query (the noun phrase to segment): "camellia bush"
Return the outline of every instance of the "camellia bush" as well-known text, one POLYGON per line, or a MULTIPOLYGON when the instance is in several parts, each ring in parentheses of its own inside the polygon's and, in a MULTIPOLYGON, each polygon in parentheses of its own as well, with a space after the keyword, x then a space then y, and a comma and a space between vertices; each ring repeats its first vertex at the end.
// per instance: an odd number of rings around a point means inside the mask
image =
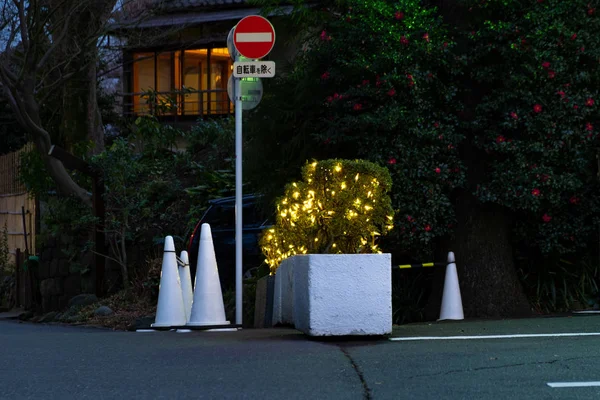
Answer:
POLYGON ((464 2, 469 7, 471 31, 467 35, 472 78, 477 87, 485 88, 477 105, 471 128, 480 132, 475 143, 487 159, 486 174, 474 191, 481 202, 499 204, 514 211, 517 222, 516 229, 517 239, 548 254, 581 251, 598 231, 599 189, 597 173, 598 135, 600 128, 600 17, 590 0, 486 1, 469 1, 464 2))
POLYGON ((385 234, 393 228, 393 211, 389 194, 391 187, 391 179, 386 168, 361 160, 354 161, 337 159, 308 163, 302 170, 302 181, 292 183, 286 186, 284 196, 278 200, 276 225, 262 235, 260 243, 272 273, 285 258, 297 254, 376 253, 380 252, 376 239, 385 234))
POLYGON ((335 157, 365 159, 388 167, 395 189, 390 195, 394 208, 402 210, 396 215, 393 241, 403 250, 424 250, 433 238, 451 232, 455 219, 449 193, 464 182, 464 168, 458 154, 458 146, 462 138, 457 115, 456 86, 448 85, 460 75, 464 60, 455 58, 452 50, 456 45, 448 33, 435 9, 423 7, 419 0, 396 2, 383 0, 367 1, 344 1, 345 6, 331 11, 329 20, 308 37, 291 70, 266 88, 263 107, 249 124, 251 140, 248 158, 250 175, 254 164, 257 179, 268 170, 270 183, 261 184, 261 191, 275 191, 296 172, 291 169, 311 158, 323 159, 335 157), (266 136, 277 131, 277 141, 266 136))

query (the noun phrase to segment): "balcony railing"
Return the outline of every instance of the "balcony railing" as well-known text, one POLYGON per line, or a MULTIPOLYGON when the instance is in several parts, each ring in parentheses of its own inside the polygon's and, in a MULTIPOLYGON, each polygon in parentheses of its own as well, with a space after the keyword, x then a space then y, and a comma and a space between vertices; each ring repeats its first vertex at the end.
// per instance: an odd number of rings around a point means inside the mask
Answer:
POLYGON ((125 116, 139 116, 152 114, 158 116, 168 116, 172 117, 222 115, 233 113, 233 104, 228 97, 227 90, 223 89, 205 90, 185 90, 181 91, 163 92, 145 92, 123 93, 123 112, 125 116))

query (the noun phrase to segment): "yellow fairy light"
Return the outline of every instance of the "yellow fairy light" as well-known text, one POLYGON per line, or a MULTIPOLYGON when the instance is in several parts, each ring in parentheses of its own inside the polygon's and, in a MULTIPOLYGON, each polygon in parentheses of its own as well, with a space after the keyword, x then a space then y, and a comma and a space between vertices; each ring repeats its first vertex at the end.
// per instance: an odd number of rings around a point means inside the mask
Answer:
POLYGON ((334 248, 338 247, 337 246, 335 243, 331 246, 334 248))
POLYGON ((372 207, 368 205, 365 205, 364 208, 367 212, 368 211, 372 209, 372 207))
POLYGON ((317 165, 317 162, 316 161, 312 163, 311 165, 314 169, 317 165))
POLYGON ((320 239, 316 238, 314 240, 315 242, 319 242, 317 241, 320 239))
POLYGON ((345 187, 347 187, 345 182, 342 182, 341 185, 341 189, 343 190, 347 188, 345 187))
POLYGON ((342 168, 341 169, 341 165, 337 164, 335 167, 335 171, 338 172, 340 172, 342 168))
POLYGON ((295 200, 296 199, 299 197, 300 193, 298 192, 294 192, 293 196, 295 200))
POLYGON ((359 173, 357 173, 355 177, 355 181, 358 181, 359 177, 359 173))

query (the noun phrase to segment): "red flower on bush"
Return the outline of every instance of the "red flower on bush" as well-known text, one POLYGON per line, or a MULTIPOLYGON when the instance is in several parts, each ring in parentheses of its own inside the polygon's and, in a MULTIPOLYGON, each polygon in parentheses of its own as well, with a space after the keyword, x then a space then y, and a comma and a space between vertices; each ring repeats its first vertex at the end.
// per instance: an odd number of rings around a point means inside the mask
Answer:
POLYGON ((548 78, 551 79, 555 78, 555 72, 553 71, 548 71, 548 78))
POLYGON ((409 81, 408 86, 411 87, 415 84, 414 83, 413 76, 410 74, 408 74, 406 75, 409 81))
POLYGON ((323 30, 320 35, 320 39, 323 41, 327 41, 331 40, 331 36, 328 36, 326 32, 326 30, 323 30))
POLYGON ((368 80, 363 80, 362 83, 363 86, 365 86, 369 84, 371 82, 368 80))
POLYGON ((573 196, 569 199, 569 203, 574 204, 574 205, 578 204, 580 200, 579 199, 578 197, 574 196, 573 196))
POLYGON ((516 120, 518 119, 518 114, 517 116, 516 112, 511 112, 510 115, 510 117, 516 120))
POLYGON ((593 129, 594 129, 592 124, 588 122, 589 123, 586 123, 585 129, 588 131, 593 131, 593 129))
POLYGON ((443 45, 444 48, 447 48, 448 44, 447 42, 444 42, 443 45))
POLYGON ((333 97, 332 96, 328 96, 327 98, 327 102, 331 103, 333 101, 333 97))
POLYGON ((403 45, 407 45, 409 44, 409 40, 403 35, 400 39, 400 43, 403 45))
POLYGON ((588 8, 587 13, 588 15, 592 16, 595 12, 595 8, 588 8))
POLYGON ((362 108, 362 104, 358 103, 356 103, 355 105, 354 103, 353 109, 356 111, 360 111, 362 108))
POLYGON ((423 39, 427 42, 431 42, 430 41, 428 33, 426 33, 423 35, 423 39))
POLYGON ((586 106, 592 106, 596 103, 595 102, 593 98, 588 98, 586 101, 586 106))
POLYGON ((533 111, 536 113, 540 113, 542 110, 542 106, 539 104, 535 104, 533 108, 533 111))
POLYGON ((329 72, 325 72, 321 75, 321 79, 323 80, 327 80, 330 76, 330 73, 329 72))
POLYGON ((552 219, 552 217, 547 214, 545 214, 542 216, 542 220, 546 223, 550 222, 552 219))
POLYGON ((571 36, 571 40, 575 40, 577 38, 577 34, 575 33, 571 36))
POLYGON ((438 128, 439 126, 439 122, 435 121, 437 122, 433 122, 435 123, 433 124, 435 128, 438 128))
POLYGON ((387 92, 388 96, 394 96, 396 93, 395 89, 393 88, 391 89, 387 92))
POLYGON ((544 61, 543 63, 542 61, 542 66, 544 69, 548 69, 550 66, 550 62, 546 61, 544 61))
POLYGON ((566 97, 565 96, 565 92, 561 90, 562 91, 558 91, 557 94, 559 94, 561 97, 562 98, 566 97))
POLYGON ((404 13, 400 11, 396 11, 394 15, 394 18, 397 20, 402 20, 404 17, 404 13))
POLYGON ((341 99, 341 97, 338 93, 334 93, 333 98, 334 99, 341 99))
POLYGON ((397 162, 395 158, 391 158, 388 160, 388 164, 392 164, 390 165, 396 164, 396 162, 397 162))
POLYGON ((435 167, 435 172, 438 174, 442 173, 441 172, 441 170, 438 166, 436 169, 435 167))
POLYGON ((432 229, 430 225, 428 223, 426 226, 425 224, 424 230, 427 232, 431 231, 432 229))
POLYGON ((505 137, 501 135, 499 135, 498 137, 497 135, 496 142, 499 143, 503 143, 505 141, 505 137))
POLYGON ((540 195, 540 190, 538 188, 534 188, 531 192, 532 195, 537 197, 538 196, 540 195))
POLYGON ((576 103, 573 107, 576 111, 579 107, 576 103))
POLYGON ((411 222, 414 220, 412 216, 408 215, 407 214, 407 219, 410 223, 411 222))

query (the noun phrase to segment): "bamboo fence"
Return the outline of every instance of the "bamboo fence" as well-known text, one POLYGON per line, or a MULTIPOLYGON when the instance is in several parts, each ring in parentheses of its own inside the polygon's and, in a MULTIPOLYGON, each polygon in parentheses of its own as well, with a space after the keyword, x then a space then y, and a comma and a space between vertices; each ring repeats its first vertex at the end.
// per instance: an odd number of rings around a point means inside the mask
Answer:
POLYGON ((32 144, 28 144, 21 149, 15 152, 0 156, 0 232, 3 236, 6 230, 8 241, 8 249, 11 256, 10 263, 14 264, 16 260, 16 252, 19 248, 23 253, 28 249, 30 254, 35 253, 35 236, 36 206, 35 199, 31 198, 28 194, 25 187, 19 179, 20 157, 21 153, 31 150, 32 144))

